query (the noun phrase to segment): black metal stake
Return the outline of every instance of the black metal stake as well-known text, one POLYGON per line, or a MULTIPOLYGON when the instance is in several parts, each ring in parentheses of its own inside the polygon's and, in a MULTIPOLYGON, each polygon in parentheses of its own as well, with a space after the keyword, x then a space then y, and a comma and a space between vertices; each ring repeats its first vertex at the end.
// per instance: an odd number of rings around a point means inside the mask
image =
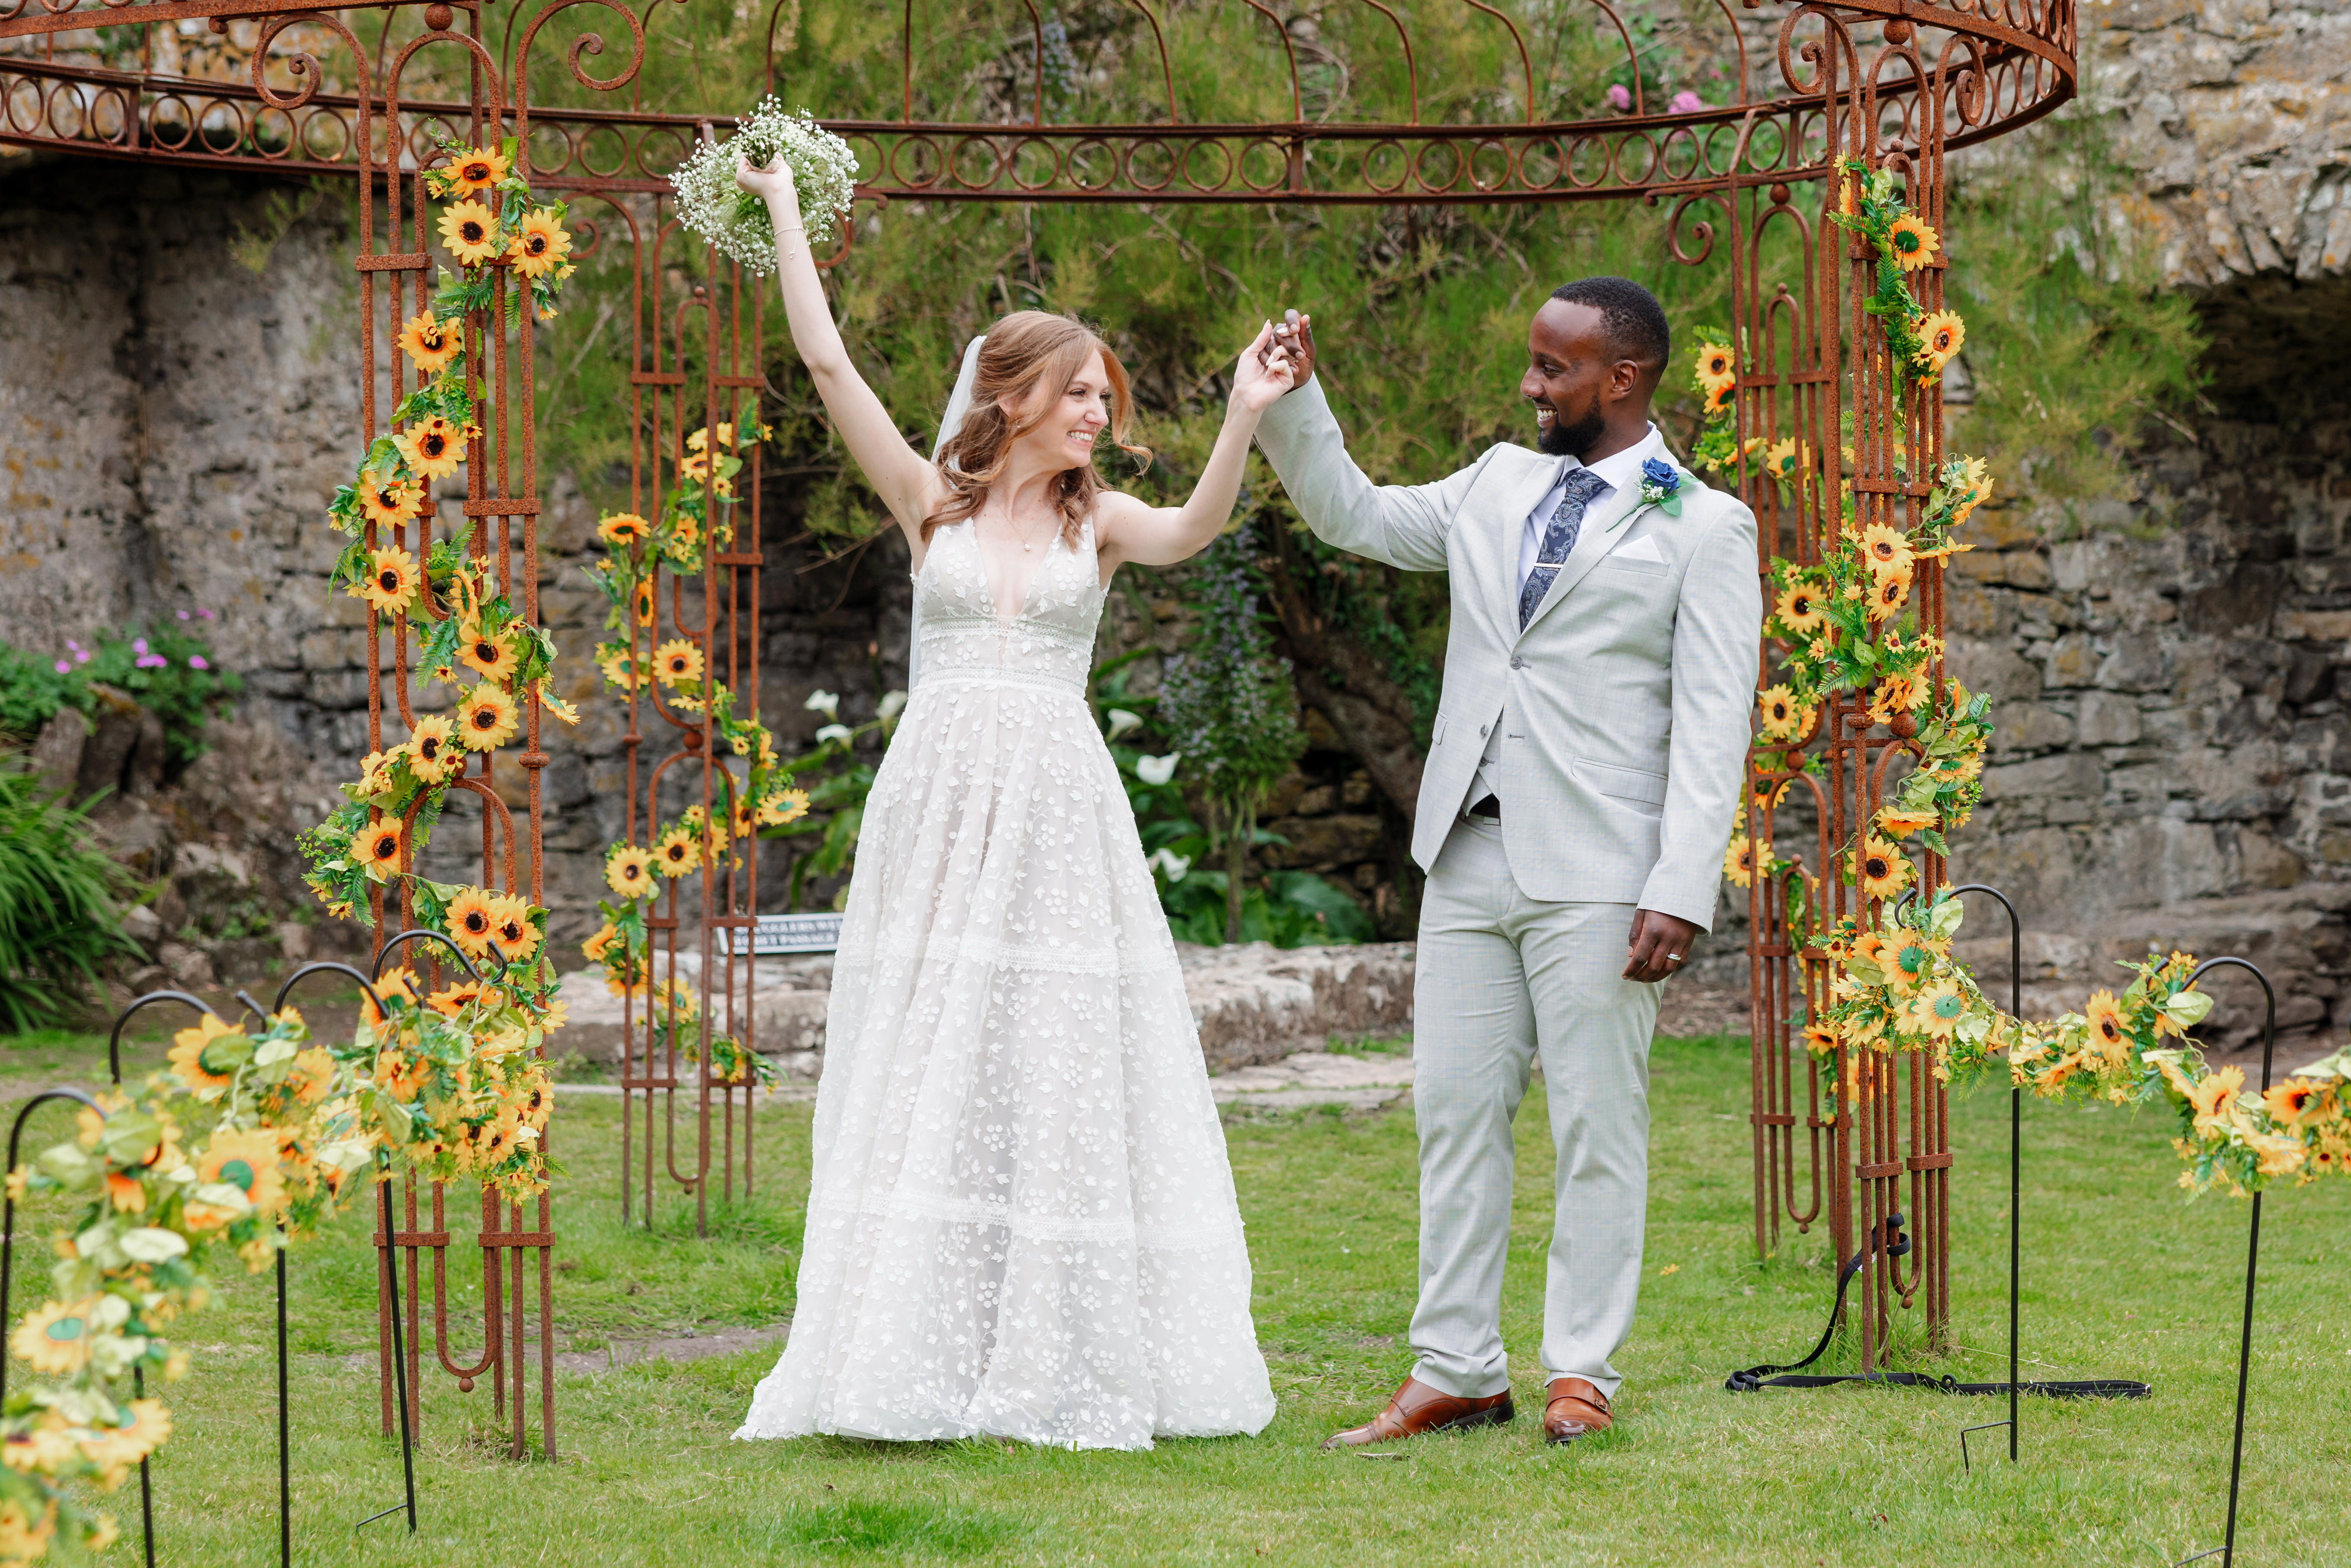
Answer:
POLYGON ((414 1471, 404 1342, 394 1245, 393 1212, 390 1157, 379 1152, 379 1168, 384 1246, 381 1255, 389 1284, 395 1387, 400 1414, 405 1501, 358 1521, 353 1530, 405 1509, 410 1533, 417 1531, 414 1471))
MULTIPOLYGON (((2009 1435, 2009 1453, 2012 1463, 2019 1459, 2020 1429, 2021 1127, 2022 1087, 2014 1082, 2011 1070, 2011 1103, 2009 1311, 2009 1416, 2005 1422, 1988 1423, 1962 1430, 1963 1469, 1970 1469, 1965 1440, 1967 1433, 2006 1426, 2009 1435)), ((2011 931, 2011 1018, 2021 1018, 2021 919, 2011 901, 1999 890, 1987 884, 1969 884, 1949 890, 1953 896, 1980 892, 1998 900, 2009 916, 2011 931)))
MULTIPOLYGON (((2245 1425, 2262 1201, 2262 1193, 2257 1188, 2252 1197, 2231 1459, 2231 1485, 2223 1546, 2182 1558, 2174 1567, 2220 1554, 2223 1568, 2233 1568, 2233 1546, 2239 1510, 2242 1445, 2245 1425)), ((2265 1093, 2270 1087, 2273 1062, 2275 1003, 2273 988, 2262 970, 2246 959, 2231 956, 2206 960, 2189 975, 2190 985, 2212 969, 2225 967, 2241 967, 2252 975, 2261 985, 2266 997, 2261 1090, 2265 1093)))
POLYGON ((277 1305, 278 1466, 280 1487, 280 1538, 282 1568, 291 1568, 290 1458, 290 1410, 288 1383, 287 1304, 286 1256, 282 1223, 280 1243, 276 1261, 277 1305))

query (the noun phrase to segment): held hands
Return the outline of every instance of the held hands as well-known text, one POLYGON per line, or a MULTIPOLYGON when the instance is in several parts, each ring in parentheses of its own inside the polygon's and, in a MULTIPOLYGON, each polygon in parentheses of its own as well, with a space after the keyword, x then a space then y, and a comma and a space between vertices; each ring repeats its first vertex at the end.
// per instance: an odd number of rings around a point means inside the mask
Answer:
POLYGON ((1685 966, 1699 930, 1694 924, 1653 910, 1638 909, 1628 937, 1628 963, 1622 975, 1626 978, 1644 983, 1661 981, 1685 966))
POLYGON ((1290 351, 1276 341, 1277 328, 1269 321, 1237 360, 1230 404, 1236 410, 1254 417, 1261 414, 1296 384, 1299 378, 1290 351))
POLYGON ((796 214, 799 212, 796 187, 791 172, 780 154, 766 168, 758 168, 750 163, 747 155, 738 152, 737 163, 737 182, 738 188, 796 214))
POLYGON ((1279 350, 1286 353, 1293 368, 1292 386, 1301 385, 1314 375, 1317 355, 1311 327, 1311 317, 1293 308, 1286 310, 1283 321, 1273 326, 1273 340, 1269 350, 1279 350))

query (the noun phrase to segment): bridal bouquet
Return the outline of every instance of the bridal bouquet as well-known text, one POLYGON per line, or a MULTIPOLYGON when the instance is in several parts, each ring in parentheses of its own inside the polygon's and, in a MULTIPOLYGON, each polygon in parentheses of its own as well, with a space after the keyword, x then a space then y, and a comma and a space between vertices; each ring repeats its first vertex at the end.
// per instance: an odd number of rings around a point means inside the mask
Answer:
POLYGON ((805 109, 794 115, 768 97, 738 120, 737 135, 724 141, 705 142, 671 174, 683 225, 757 277, 769 270, 775 259, 775 234, 765 203, 736 184, 737 152, 745 154, 755 167, 765 167, 780 153, 790 171, 802 205, 801 221, 812 235, 849 214, 854 183, 855 156, 844 141, 817 124, 805 109))

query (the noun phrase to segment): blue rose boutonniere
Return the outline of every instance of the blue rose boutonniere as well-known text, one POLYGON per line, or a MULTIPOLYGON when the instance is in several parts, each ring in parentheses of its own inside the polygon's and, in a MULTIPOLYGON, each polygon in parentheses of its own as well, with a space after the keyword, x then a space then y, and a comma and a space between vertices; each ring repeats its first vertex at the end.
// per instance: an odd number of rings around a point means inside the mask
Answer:
POLYGON ((1641 500, 1646 505, 1653 505, 1668 516, 1678 517, 1682 508, 1681 476, 1671 465, 1660 459, 1652 458, 1643 461, 1640 490, 1641 500))

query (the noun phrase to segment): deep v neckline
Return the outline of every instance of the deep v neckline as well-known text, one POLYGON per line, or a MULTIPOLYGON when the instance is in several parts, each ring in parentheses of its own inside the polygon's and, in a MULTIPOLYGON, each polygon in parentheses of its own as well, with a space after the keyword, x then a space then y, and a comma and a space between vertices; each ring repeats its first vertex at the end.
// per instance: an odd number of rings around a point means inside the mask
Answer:
POLYGON ((969 518, 962 526, 967 529, 981 588, 990 619, 1002 626, 1016 625, 1028 617, 1029 605, 1038 581, 1050 564, 1055 550, 1064 546, 1058 528, 1047 539, 1043 555, 1028 572, 1020 585, 1014 613, 1009 618, 1004 615, 987 570, 988 561, 978 539, 976 518, 969 518))

